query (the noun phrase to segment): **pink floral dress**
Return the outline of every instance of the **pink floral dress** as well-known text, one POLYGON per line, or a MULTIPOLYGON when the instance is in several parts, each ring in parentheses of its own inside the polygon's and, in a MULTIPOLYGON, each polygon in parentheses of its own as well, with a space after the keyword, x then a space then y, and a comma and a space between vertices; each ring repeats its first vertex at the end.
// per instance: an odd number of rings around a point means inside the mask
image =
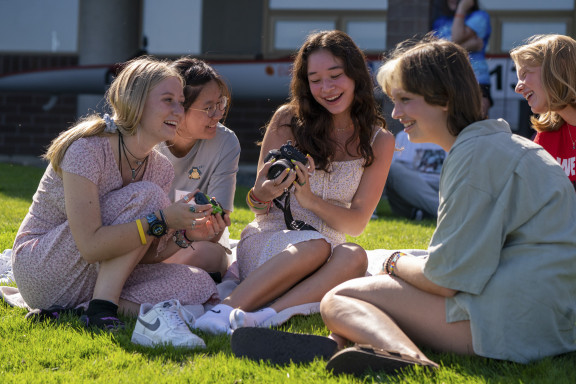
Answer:
MULTIPOLYGON (((91 299, 98 272, 98 263, 89 264, 81 256, 72 237, 65 210, 63 181, 50 164, 43 175, 29 211, 20 227, 14 243, 12 263, 16 283, 21 294, 28 305, 33 308, 47 308, 53 305, 72 307, 86 304, 91 299)), ((154 151, 150 155, 142 180, 123 187, 120 173, 107 137, 94 136, 77 140, 67 150, 61 165, 61 170, 83 176, 98 186, 103 226, 131 222, 170 204, 168 193, 174 174, 171 164, 165 157, 154 151)), ((162 263, 137 265, 124 286, 120 298, 137 303, 155 303, 170 299, 178 299, 183 304, 201 304, 218 298, 215 283, 204 270, 183 265, 162 263)), ((157 246, 161 249, 170 238, 164 235, 157 246)))

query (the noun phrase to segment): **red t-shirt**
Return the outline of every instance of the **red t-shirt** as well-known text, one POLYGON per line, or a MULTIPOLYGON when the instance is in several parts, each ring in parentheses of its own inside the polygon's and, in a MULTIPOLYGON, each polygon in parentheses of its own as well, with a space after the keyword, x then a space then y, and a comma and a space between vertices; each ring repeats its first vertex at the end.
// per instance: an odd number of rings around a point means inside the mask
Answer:
POLYGON ((534 142, 540 145, 545 149, 557 160, 576 189, 576 126, 569 125, 568 123, 564 123, 558 131, 548 132, 538 132, 535 138, 534 142))

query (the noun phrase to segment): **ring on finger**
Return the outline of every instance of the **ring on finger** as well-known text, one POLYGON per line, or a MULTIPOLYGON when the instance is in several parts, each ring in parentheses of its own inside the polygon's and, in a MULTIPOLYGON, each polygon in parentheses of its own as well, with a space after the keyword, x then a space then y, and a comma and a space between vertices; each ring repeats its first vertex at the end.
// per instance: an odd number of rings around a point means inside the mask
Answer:
POLYGON ((190 212, 194 212, 192 213, 196 212, 195 206, 191 205, 189 207, 190 212))
POLYGON ((192 220, 191 227, 192 225, 192 229, 194 229, 195 228, 197 223, 196 224, 196 220, 192 220))
POLYGON ((303 183, 298 182, 298 183, 300 186, 304 186, 306 183, 306 181, 302 182, 303 183))

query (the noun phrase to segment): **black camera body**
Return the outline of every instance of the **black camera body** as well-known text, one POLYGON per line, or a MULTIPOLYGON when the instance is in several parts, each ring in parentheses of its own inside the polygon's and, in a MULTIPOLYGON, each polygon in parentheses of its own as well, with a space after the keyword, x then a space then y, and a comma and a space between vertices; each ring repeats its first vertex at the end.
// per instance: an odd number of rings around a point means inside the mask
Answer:
POLYGON ((197 192, 194 196, 194 197, 196 204, 204 205, 207 204, 211 204, 212 206, 212 212, 213 214, 218 213, 223 213, 223 209, 221 205, 217 202, 215 198, 211 198, 207 195, 201 192, 197 192))
POLYGON ((273 158, 277 159, 271 166, 267 174, 267 178, 270 180, 277 178, 287 168, 294 169, 296 165, 292 163, 292 160, 300 162, 305 165, 308 164, 308 158, 292 146, 290 139, 286 144, 282 145, 279 149, 269 151, 264 160, 266 162, 273 158))

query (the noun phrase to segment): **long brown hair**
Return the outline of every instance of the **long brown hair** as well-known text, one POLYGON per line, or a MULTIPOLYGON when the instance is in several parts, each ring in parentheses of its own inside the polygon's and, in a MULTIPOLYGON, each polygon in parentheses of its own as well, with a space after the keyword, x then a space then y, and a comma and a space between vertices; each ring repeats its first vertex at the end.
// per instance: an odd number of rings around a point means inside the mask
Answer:
POLYGON ((336 142, 331 139, 330 133, 333 128, 333 115, 314 99, 309 86, 308 77, 308 60, 310 55, 319 50, 326 50, 342 61, 345 74, 355 82, 354 99, 351 106, 351 116, 354 127, 354 133, 346 143, 346 147, 348 152, 348 144, 358 140, 357 152, 365 159, 364 166, 369 167, 374 159, 371 143, 372 135, 376 126, 385 128, 386 124, 374 96, 374 84, 368 69, 365 56, 353 41, 346 33, 339 31, 324 31, 310 35, 297 53, 294 60, 290 89, 291 97, 289 104, 294 114, 290 125, 298 148, 303 152, 311 155, 319 169, 328 171, 330 163, 334 156, 337 146, 336 142))

